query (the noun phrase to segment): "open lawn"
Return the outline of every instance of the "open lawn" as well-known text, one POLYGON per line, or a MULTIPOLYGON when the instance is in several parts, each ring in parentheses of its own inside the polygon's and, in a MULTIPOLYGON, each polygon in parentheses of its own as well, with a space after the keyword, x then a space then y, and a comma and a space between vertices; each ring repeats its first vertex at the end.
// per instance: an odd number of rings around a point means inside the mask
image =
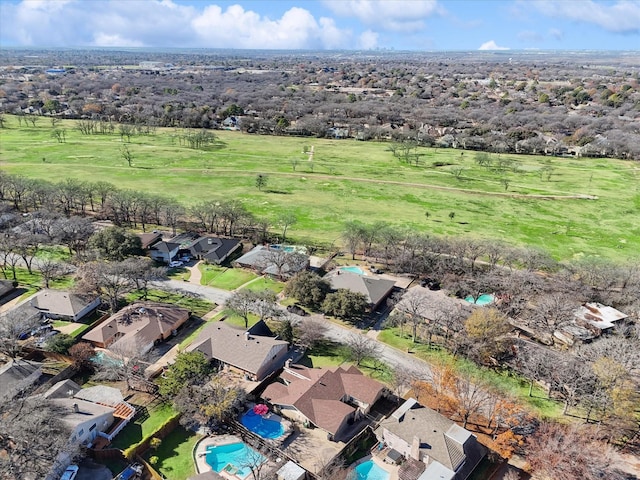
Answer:
MULTIPOLYGON (((21 295, 21 300, 32 295, 44 287, 41 274, 34 269, 30 274, 26 268, 17 267, 16 270, 16 279, 19 283, 18 288, 24 289, 24 291, 21 295)), ((74 279, 70 276, 64 276, 66 277, 51 281, 49 286, 51 289, 64 290, 70 289, 74 283, 74 279)), ((11 269, 6 267, 3 278, 13 279, 11 269)))
POLYGON ((160 404, 156 406, 149 407, 133 421, 128 424, 115 438, 111 445, 115 448, 119 448, 123 450, 131 446, 140 442, 154 433, 173 416, 177 413, 170 404, 160 404))
POLYGON ((226 290, 233 290, 256 278, 256 274, 248 270, 214 265, 200 264, 198 266, 202 274, 201 284, 210 286, 226 290))
POLYGON ((533 391, 533 396, 528 397, 529 383, 525 378, 503 371, 497 371, 492 369, 480 367, 470 361, 460 357, 455 357, 445 350, 434 345, 430 348, 427 344, 413 343, 408 335, 401 337, 398 328, 389 328, 380 332, 377 338, 381 341, 401 350, 410 352, 419 358, 433 364, 443 363, 452 366, 455 370, 470 372, 472 377, 486 382, 501 393, 517 398, 521 403, 542 418, 558 418, 562 416, 563 406, 558 402, 548 399, 546 391, 535 385, 533 391))
POLYGON ((283 282, 279 282, 268 277, 262 277, 256 279, 248 284, 243 288, 248 290, 255 291, 272 290, 275 294, 279 294, 283 290, 285 285, 283 282))
POLYGON ((166 478, 173 480, 184 480, 196 473, 192 452, 196 442, 202 437, 192 432, 190 432, 181 427, 178 427, 163 439, 161 445, 154 451, 150 449, 147 453, 147 462, 151 456, 155 456, 159 459, 153 467, 166 478))
POLYGON ((130 168, 119 153, 122 143, 118 134, 81 136, 74 121, 62 121, 58 127, 66 129, 67 143, 58 143, 52 136, 52 125, 43 118, 35 128, 19 126, 15 117, 6 115, 7 127, 1 130, 0 165, 6 172, 54 181, 74 178, 94 182, 97 178, 121 187, 170 195, 187 205, 211 198, 239 199, 255 214, 273 221, 284 211, 294 213, 299 221, 288 230, 289 243, 331 244, 339 239, 345 220, 358 220, 368 223, 380 221, 439 235, 471 235, 483 238, 499 238, 513 244, 543 247, 560 260, 592 255, 621 261, 637 255, 640 245, 640 170, 637 163, 622 160, 542 157, 491 153, 493 168, 478 165, 475 153, 451 149, 418 148, 419 165, 408 165, 395 158, 384 143, 321 139, 261 136, 225 131, 216 132, 218 143, 206 150, 195 150, 179 145, 177 129, 159 129, 155 135, 132 137, 129 147, 134 163, 130 168), (268 183, 261 191, 255 187, 255 176, 260 173, 268 175, 268 183), (303 153, 303 147, 314 145, 314 162, 310 164, 303 153))
MULTIPOLYGON (((300 361, 300 363, 308 367, 319 368, 339 366, 345 364, 352 364, 348 347, 328 340, 325 340, 308 350, 300 361)), ((389 383, 391 379, 392 374, 390 369, 387 365, 370 358, 365 358, 358 367, 364 374, 369 376, 384 383, 389 383)))

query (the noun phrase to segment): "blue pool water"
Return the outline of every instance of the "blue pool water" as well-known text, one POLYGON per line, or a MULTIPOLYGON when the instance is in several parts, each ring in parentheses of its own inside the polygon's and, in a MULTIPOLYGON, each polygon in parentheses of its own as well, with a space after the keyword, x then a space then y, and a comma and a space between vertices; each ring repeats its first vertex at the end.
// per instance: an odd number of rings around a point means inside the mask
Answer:
POLYGON ((371 460, 359 464, 355 469, 356 475, 356 480, 388 480, 390 476, 388 472, 381 468, 371 460))
POLYGON ((250 410, 242 416, 241 423, 248 429, 264 438, 273 439, 280 437, 285 433, 285 428, 281 422, 268 419, 261 416, 255 413, 251 410, 250 410))
MULTIPOLYGON (((480 305, 481 306, 490 304, 494 302, 495 298, 493 295, 489 294, 481 294, 475 302, 476 305, 480 305)), ((474 300, 472 296, 469 296, 465 298, 465 300, 470 303, 474 303, 474 300)))
POLYGON ((249 466, 258 464, 266 461, 265 457, 253 449, 242 442, 223 445, 207 447, 205 460, 207 464, 215 471, 219 473, 229 465, 231 465, 229 473, 234 474, 241 478, 247 477, 251 472, 249 466))
POLYGON ((341 267, 340 270, 358 274, 360 275, 364 275, 365 272, 359 267, 355 266, 351 266, 349 267, 341 267))

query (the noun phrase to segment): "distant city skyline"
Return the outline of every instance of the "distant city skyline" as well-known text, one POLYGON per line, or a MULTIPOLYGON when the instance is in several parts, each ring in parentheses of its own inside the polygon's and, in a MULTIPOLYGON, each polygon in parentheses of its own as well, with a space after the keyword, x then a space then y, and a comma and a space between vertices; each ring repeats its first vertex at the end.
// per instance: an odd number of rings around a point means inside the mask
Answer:
POLYGON ((0 0, 0 47, 92 47, 215 48, 307 50, 474 50, 640 50, 640 0, 275 0, 0 0))

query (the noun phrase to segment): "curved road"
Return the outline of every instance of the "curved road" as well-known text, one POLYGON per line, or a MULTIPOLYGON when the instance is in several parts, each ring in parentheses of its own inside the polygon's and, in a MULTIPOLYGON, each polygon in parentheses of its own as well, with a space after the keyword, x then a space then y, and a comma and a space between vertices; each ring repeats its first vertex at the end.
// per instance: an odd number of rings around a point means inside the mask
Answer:
MULTIPOLYGON (((326 320, 323 315, 315 314, 311 318, 322 321, 327 328, 325 335, 328 339, 341 343, 347 343, 351 335, 361 335, 378 344, 380 351, 377 358, 392 367, 402 369, 412 374, 426 379, 430 377, 431 372, 427 363, 407 353, 403 352, 366 335, 357 329, 344 327, 326 320)), ((155 282, 154 285, 168 287, 172 289, 187 291, 198 295, 219 305, 223 305, 233 292, 207 286, 193 284, 188 282, 173 280, 167 280, 159 282, 155 282)), ((300 321, 304 318, 291 314, 294 320, 300 321)))

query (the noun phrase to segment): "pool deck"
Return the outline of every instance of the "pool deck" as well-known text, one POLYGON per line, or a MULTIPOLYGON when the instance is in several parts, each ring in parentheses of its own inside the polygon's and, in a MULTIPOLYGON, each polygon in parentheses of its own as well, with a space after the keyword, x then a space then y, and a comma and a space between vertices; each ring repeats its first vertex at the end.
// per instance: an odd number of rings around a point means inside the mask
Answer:
MULTIPOLYGON (((234 435, 224 434, 223 435, 209 436, 202 439, 197 443, 194 449, 194 459, 196 466, 196 470, 198 474, 213 470, 206 462, 206 454, 208 446, 216 446, 242 442, 240 438, 234 435)), ((220 472, 221 477, 225 475, 220 472)), ((236 476, 231 478, 237 478, 236 476)))
POLYGON ((399 480, 399 466, 395 465, 391 465, 372 455, 368 455, 351 464, 351 468, 354 468, 364 462, 371 460, 374 461, 372 462, 389 474, 389 480, 399 480))

